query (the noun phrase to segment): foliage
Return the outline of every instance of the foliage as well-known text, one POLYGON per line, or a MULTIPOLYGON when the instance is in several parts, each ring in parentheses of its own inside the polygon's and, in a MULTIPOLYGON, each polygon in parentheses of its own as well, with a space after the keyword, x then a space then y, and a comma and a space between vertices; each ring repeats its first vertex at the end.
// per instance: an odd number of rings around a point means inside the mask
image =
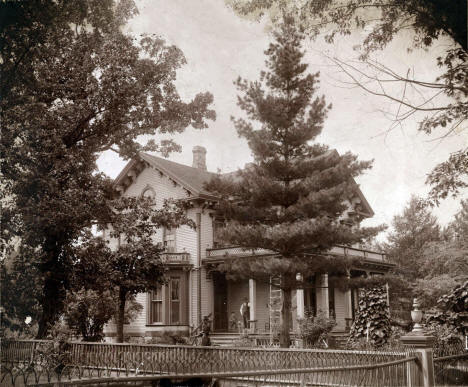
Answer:
POLYGON ((241 246, 247 249, 263 248, 275 252, 272 256, 227 261, 220 269, 229 273, 268 281, 273 274, 281 277, 280 287, 283 293, 281 333, 280 339, 282 347, 290 347, 290 335, 291 292, 299 285, 296 277, 297 273, 307 274, 335 270, 344 274, 351 263, 344 258, 330 256, 325 253, 335 244, 350 244, 360 242, 378 232, 381 228, 360 228, 357 222, 343 222, 341 217, 348 218, 346 202, 357 187, 353 179, 370 166, 371 162, 358 162, 356 156, 350 153, 340 156, 337 152, 317 143, 311 144, 322 131, 327 113, 330 108, 323 97, 314 97, 318 87, 318 74, 309 74, 303 59, 302 43, 305 36, 296 29, 292 20, 285 18, 278 31, 273 34, 274 40, 266 51, 266 69, 260 73, 259 81, 252 82, 239 78, 235 83, 242 95, 238 97, 238 104, 245 113, 245 117, 232 119, 239 135, 246 139, 254 157, 254 162, 232 179, 217 178, 208 185, 209 190, 218 194, 221 199, 217 209, 226 218, 226 226, 221 236, 228 243, 241 246))
POLYGON ((297 318, 299 333, 299 337, 305 341, 308 346, 315 346, 328 338, 329 333, 330 333, 336 324, 335 320, 333 318, 329 318, 323 311, 318 311, 316 316, 309 312, 305 314, 304 318, 297 318))
POLYGON ((411 308, 411 299, 418 296, 425 310, 434 307, 441 296, 468 279, 468 236, 465 226, 467 216, 466 201, 462 201, 462 207, 448 227, 441 230, 426 203, 418 198, 413 197, 401 215, 394 216, 393 231, 389 235, 389 242, 386 246, 389 258, 397 264, 393 274, 401 278, 401 283, 396 286, 390 282, 390 295, 392 315, 404 313, 409 317, 408 312, 411 308))
POLYGON ((255 339, 251 337, 248 335, 241 335, 240 337, 233 341, 233 346, 236 347, 249 347, 251 348, 256 346, 256 344, 255 339))
POLYGON ((369 351, 378 349, 380 351, 406 351, 407 349, 401 341, 401 336, 405 335, 408 331, 408 329, 403 329, 399 327, 391 326, 389 334, 386 343, 382 345, 375 345, 371 342, 365 337, 354 338, 353 340, 349 340, 346 345, 346 349, 357 350, 365 350, 369 351))
POLYGON ((440 324, 437 320, 433 320, 429 316, 426 320, 426 329, 435 337, 435 341, 433 345, 434 354, 436 357, 441 356, 446 356, 456 354, 463 352, 464 348, 464 344, 463 339, 454 327, 449 326, 445 324, 440 324))
POLYGON ((438 311, 431 316, 428 320, 430 323, 443 324, 456 331, 460 334, 466 336, 468 335, 468 280, 465 283, 456 287, 449 293, 441 297, 438 301, 438 311))
POLYGON ((402 326, 406 324, 405 320, 397 317, 409 317, 408 311, 411 311, 412 300, 416 295, 414 292, 414 286, 417 279, 423 279, 425 276, 421 270, 424 265, 428 243, 434 243, 440 240, 440 228, 435 217, 432 214, 425 201, 417 197, 413 196, 401 214, 394 216, 392 223, 392 230, 388 235, 388 242, 384 246, 390 261, 395 263, 396 267, 392 271, 393 275, 401 278, 401 283, 394 286, 389 286, 390 299, 392 314, 396 316, 396 321, 402 326))
POLYGON ((385 288, 381 287, 377 287, 372 289, 361 289, 359 293, 359 309, 350 331, 350 342, 356 341, 364 337, 372 346, 377 347, 384 346, 387 342, 391 332, 389 308, 387 302, 387 297, 385 288))
POLYGON ((194 227, 194 223, 187 217, 182 204, 167 200, 160 209, 155 207, 154 199, 142 197, 138 198, 122 196, 112 202, 112 211, 101 227, 108 227, 109 240, 105 240, 100 237, 92 237, 82 242, 79 263, 76 268, 78 284, 82 280, 85 284, 101 291, 105 282, 109 289, 116 289, 116 301, 118 301, 117 336, 119 342, 123 342, 123 328, 125 317, 125 306, 128 299, 140 293, 156 289, 164 283, 165 266, 161 260, 161 254, 165 248, 159 243, 154 242, 154 235, 157 229, 164 227, 173 228, 183 224, 194 227), (116 249, 109 245, 116 242, 116 249))
MULTIPOLYGON (((188 126, 201 129, 207 126, 206 119, 215 119, 215 113, 208 108, 213 99, 210 93, 197 94, 190 102, 182 101, 175 86, 176 70, 186 63, 182 52, 176 47, 167 45, 161 37, 144 36, 138 39, 124 33, 122 26, 137 10, 131 0, 102 1, 80 0, 75 2, 44 0, 39 3, 31 1, 1 2, 0 52, 2 77, 0 77, 2 134, 0 144, 2 183, 1 197, 2 207, 2 250, 8 254, 14 250, 22 258, 14 268, 25 273, 37 287, 31 294, 40 306, 38 337, 44 337, 47 331, 63 310, 66 292, 70 287, 72 269, 80 249, 80 241, 91 226, 107 217, 112 206, 113 191, 110 181, 97 171, 96 161, 103 151, 112 150, 127 160, 142 150, 168 152, 180 148, 170 140, 157 141, 157 135, 181 132, 188 126), (142 146, 135 140, 144 134, 154 138, 142 146)), ((8 307, 9 312, 23 314, 28 302, 19 308, 8 307)))
POLYGON ((95 291, 82 289, 77 292, 68 293, 65 303, 66 305, 64 315, 67 325, 82 337, 83 341, 96 342, 102 341, 104 337, 103 329, 105 325, 116 313, 115 297, 110 290, 103 293, 98 293, 95 291))
POLYGON ((458 196, 468 188, 468 150, 464 149, 451 154, 449 158, 435 167, 427 177, 426 183, 432 186, 429 197, 436 204, 450 195, 454 197, 458 196))
MULTIPOLYGON (((419 130, 429 134, 436 129, 444 130, 444 136, 450 135, 453 131, 464 130, 463 123, 468 117, 467 41, 466 28, 467 3, 463 0, 444 1, 438 0, 389 0, 384 2, 375 0, 352 0, 344 2, 338 0, 310 1, 297 2, 285 0, 226 0, 227 4, 242 16, 259 20, 266 15, 274 26, 280 25, 282 14, 292 15, 297 23, 313 38, 325 31, 325 40, 331 43, 340 35, 348 35, 358 30, 363 38, 359 47, 361 60, 368 65, 368 74, 344 61, 334 59, 335 64, 363 89, 376 96, 382 96, 399 105, 395 118, 397 123, 414 116, 414 112, 423 112, 426 116, 420 121, 419 130), (411 34, 412 39, 406 39, 408 50, 427 49, 432 46, 443 44, 445 51, 443 55, 434 58, 435 62, 441 69, 441 75, 431 82, 406 75, 402 75, 375 60, 369 60, 371 53, 386 48, 393 39, 400 35, 403 31, 411 34), (401 84, 401 94, 389 94, 382 85, 390 82, 401 84), (417 96, 427 95, 422 102, 408 96, 407 89, 414 89, 417 96), (442 93, 447 98, 443 99, 438 98, 442 93)), ((457 195, 467 186, 468 170, 468 153, 465 147, 434 169, 427 179, 427 183, 433 185, 429 196, 435 204, 450 194, 457 195)))
POLYGON ((468 245, 468 199, 463 199, 460 203, 461 207, 457 214, 455 214, 455 218, 449 225, 448 230, 452 239, 454 239, 461 244, 468 245))
POLYGON ((39 292, 38 269, 22 256, 17 254, 13 254, 0 261, 0 281, 2 300, 1 327, 3 331, 7 330, 11 334, 15 332, 20 335, 25 334, 30 339, 33 331, 37 331, 37 324, 40 314, 40 306, 37 301, 40 296, 39 292), (33 324, 25 324, 26 317, 31 317, 33 324))
POLYGON ((397 264, 399 272, 404 272, 406 277, 414 280, 418 275, 419 264, 425 247, 428 242, 440 240, 440 228, 435 217, 427 207, 423 200, 413 196, 401 215, 394 216, 392 223, 393 231, 388 234, 388 239, 387 252, 390 259, 397 264))
POLYGON ((71 347, 66 340, 55 338, 53 340, 47 341, 42 342, 37 345, 34 351, 34 358, 37 363, 42 367, 50 372, 52 370, 58 374, 60 374, 65 366, 70 363, 70 358, 71 354, 70 351, 71 347))

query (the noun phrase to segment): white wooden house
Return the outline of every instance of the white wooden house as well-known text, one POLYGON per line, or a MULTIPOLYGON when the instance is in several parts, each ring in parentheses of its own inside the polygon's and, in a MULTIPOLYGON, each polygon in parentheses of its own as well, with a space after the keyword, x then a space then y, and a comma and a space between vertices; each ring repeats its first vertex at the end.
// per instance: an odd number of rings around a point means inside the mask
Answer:
MULTIPOLYGON (((250 300, 250 319, 253 323, 251 329, 259 333, 268 333, 279 317, 273 305, 280 294, 272 285, 253 280, 235 281, 228 280, 225 275, 216 270, 216 265, 226 259, 247 258, 252 255, 271 254, 267 251, 246 251, 236 247, 220 246, 216 233, 219 223, 213 206, 217 198, 204 189, 204 185, 214 174, 206 171, 206 149, 197 145, 193 150, 193 166, 188 166, 143 153, 136 159, 130 161, 115 180, 115 187, 124 196, 153 196, 158 207, 168 198, 182 199, 190 203, 187 215, 196 223, 196 230, 185 225, 173 230, 159 230, 155 238, 166 246, 164 257, 168 270, 168 282, 157 291, 137 295, 137 301, 145 307, 138 318, 124 327, 125 336, 139 336, 147 338, 162 335, 188 335, 191 328, 198 326, 203 316, 211 315, 214 332, 238 331, 228 322, 232 312, 240 322, 240 306, 246 296, 250 300)), ((349 291, 344 292, 328 286, 328 275, 318 275, 307 280, 319 285, 296 291, 293 297, 293 323, 309 309, 313 311, 321 310, 336 317, 336 332, 345 332, 353 318, 357 303, 356 295, 349 291)), ((356 248, 337 246, 329 253, 341 255, 353 255, 362 257, 362 263, 350 275, 384 273, 393 265, 387 261, 385 254, 356 248)), ((373 212, 357 185, 351 194, 349 217, 356 221, 372 216, 373 212)), ((105 332, 109 340, 116 335, 115 326, 111 324, 106 327, 105 332)))

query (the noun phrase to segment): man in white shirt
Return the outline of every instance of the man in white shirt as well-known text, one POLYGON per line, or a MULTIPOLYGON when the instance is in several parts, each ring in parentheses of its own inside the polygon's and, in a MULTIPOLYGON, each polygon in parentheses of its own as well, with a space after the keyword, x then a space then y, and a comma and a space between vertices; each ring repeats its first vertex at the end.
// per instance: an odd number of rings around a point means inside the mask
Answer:
POLYGON ((240 308, 240 313, 243 319, 244 329, 248 329, 249 328, 250 310, 250 305, 246 296, 240 308))

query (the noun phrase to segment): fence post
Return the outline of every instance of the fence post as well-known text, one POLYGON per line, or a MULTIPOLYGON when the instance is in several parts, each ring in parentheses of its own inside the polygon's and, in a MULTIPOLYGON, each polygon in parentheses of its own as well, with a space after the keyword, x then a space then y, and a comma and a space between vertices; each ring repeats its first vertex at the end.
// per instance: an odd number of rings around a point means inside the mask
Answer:
POLYGON ((411 312, 411 316, 414 323, 414 326, 412 331, 400 339, 404 346, 413 348, 419 359, 417 368, 415 368, 416 374, 414 380, 409 374, 408 381, 408 387, 434 387, 435 383, 434 378, 433 351, 432 347, 436 338, 425 330, 420 324, 422 317, 422 312, 419 308, 419 303, 417 299, 414 299, 413 304, 413 309, 411 312))

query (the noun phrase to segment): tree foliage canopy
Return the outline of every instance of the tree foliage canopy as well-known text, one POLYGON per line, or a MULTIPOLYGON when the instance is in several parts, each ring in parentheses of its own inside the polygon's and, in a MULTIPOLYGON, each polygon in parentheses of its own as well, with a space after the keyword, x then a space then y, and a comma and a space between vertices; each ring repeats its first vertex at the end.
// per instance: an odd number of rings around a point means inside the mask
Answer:
MULTIPOLYGON (((464 130, 468 116, 467 39, 467 3, 463 0, 446 1, 442 0, 352 0, 344 2, 337 0, 314 1, 262 0, 226 0, 227 4, 241 16, 255 19, 268 18, 272 24, 277 26, 284 14, 291 15, 297 24, 313 38, 324 33, 326 41, 332 43, 337 36, 350 34, 354 31, 360 31, 363 37, 359 47, 361 60, 367 64, 366 71, 356 67, 351 63, 337 58, 329 58, 358 85, 371 94, 388 98, 399 106, 394 119, 395 127, 404 120, 413 118, 416 112, 422 112, 426 115, 420 122, 419 129, 428 134, 437 129, 443 131, 442 136, 450 135, 457 131, 464 130), (445 51, 442 55, 434 57, 435 64, 441 69, 441 75, 431 81, 419 79, 409 74, 399 74, 370 56, 376 51, 384 49, 397 37, 409 31, 412 39, 408 39, 408 50, 419 49, 427 49, 443 39, 445 51), (386 91, 388 83, 401 84, 401 90, 396 94, 386 91), (421 101, 408 97, 407 89, 413 89, 417 98, 425 95, 421 101), (445 95, 446 99, 440 99, 440 95, 445 95)), ((428 177, 427 181, 433 188, 429 196, 436 204, 450 194, 455 196, 468 187, 468 151, 465 147, 436 167, 428 177)))
POLYGON ((390 285, 392 310, 410 310, 411 297, 419 297, 425 309, 435 306, 439 297, 445 294, 468 279, 468 235, 465 228, 467 218, 466 201, 462 201, 462 207, 453 220, 446 228, 441 229, 426 202, 413 196, 402 214, 394 216, 393 225, 393 230, 388 237, 388 243, 385 247, 391 260, 397 264, 394 273, 404 280, 397 286, 390 285))
POLYGON ((209 107, 213 97, 208 93, 200 93, 188 102, 181 100, 174 84, 177 69, 186 63, 178 47, 167 45, 161 37, 145 36, 138 39, 122 32, 123 25, 137 11, 132 1, 96 1, 81 0, 76 2, 44 0, 43 1, 3 2, 1 6, 0 52, 2 76, 0 82, 2 97, 0 104, 2 135, 0 143, 2 183, 2 203, 7 203, 2 212, 2 245, 6 253, 16 242, 16 250, 24 262, 31 262, 41 274, 41 291, 40 302, 42 309, 39 336, 43 336, 62 308, 66 290, 70 284, 70 270, 78 241, 86 229, 109 214, 113 191, 109 180, 97 171, 96 159, 106 150, 113 150, 125 159, 135 156, 140 149, 167 152, 180 148, 171 140, 155 141, 156 135, 180 132, 190 125, 195 128, 204 128, 215 115, 209 107), (142 135, 154 136, 143 147, 135 140, 142 135))

